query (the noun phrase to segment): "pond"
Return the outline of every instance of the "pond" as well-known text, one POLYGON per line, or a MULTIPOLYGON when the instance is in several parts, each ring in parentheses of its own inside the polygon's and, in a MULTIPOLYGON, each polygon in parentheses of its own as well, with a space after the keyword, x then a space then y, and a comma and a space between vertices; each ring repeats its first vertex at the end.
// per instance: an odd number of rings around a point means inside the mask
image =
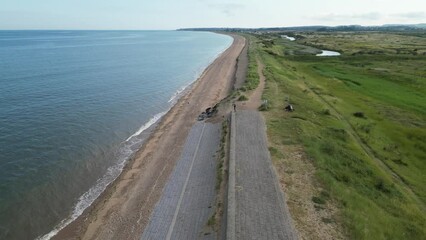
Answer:
POLYGON ((323 52, 319 54, 316 54, 316 56, 338 56, 342 55, 338 52, 326 50, 320 50, 323 52))
POLYGON ((293 37, 292 37, 285 35, 281 35, 282 38, 285 38, 291 41, 295 41, 296 39, 293 37))

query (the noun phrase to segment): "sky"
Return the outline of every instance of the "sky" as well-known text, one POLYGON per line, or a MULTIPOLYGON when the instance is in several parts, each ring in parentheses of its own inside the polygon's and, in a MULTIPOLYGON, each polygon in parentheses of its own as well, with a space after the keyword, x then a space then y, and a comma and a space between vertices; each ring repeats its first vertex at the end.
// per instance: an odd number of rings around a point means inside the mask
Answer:
POLYGON ((356 24, 363 25, 426 23, 426 0, 0 0, 0 29, 131 29, 162 30, 198 27, 242 27, 246 28, 321 25, 331 26, 356 24))

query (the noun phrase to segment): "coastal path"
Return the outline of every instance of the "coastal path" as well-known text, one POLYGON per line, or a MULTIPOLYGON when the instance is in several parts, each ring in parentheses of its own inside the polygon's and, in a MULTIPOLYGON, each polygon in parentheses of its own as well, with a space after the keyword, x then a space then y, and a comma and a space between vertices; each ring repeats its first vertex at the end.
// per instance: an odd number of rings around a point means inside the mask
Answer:
POLYGON ((281 190, 271 160, 268 149, 265 123, 260 113, 256 111, 241 110, 232 113, 231 122, 230 156, 229 169, 228 203, 227 218, 227 239, 231 240, 240 239, 248 240, 253 239, 266 239, 270 240, 279 239, 297 239, 292 223, 291 218, 284 199, 284 194, 281 190))
POLYGON ((183 240, 192 239, 216 239, 215 233, 207 226, 208 220, 214 213, 215 209, 215 205, 216 189, 215 191, 217 159, 216 153, 219 148, 221 133, 221 124, 214 124, 201 122, 197 122, 190 131, 180 158, 177 163, 150 218, 149 222, 142 235, 141 240, 150 239, 179 239, 183 240))

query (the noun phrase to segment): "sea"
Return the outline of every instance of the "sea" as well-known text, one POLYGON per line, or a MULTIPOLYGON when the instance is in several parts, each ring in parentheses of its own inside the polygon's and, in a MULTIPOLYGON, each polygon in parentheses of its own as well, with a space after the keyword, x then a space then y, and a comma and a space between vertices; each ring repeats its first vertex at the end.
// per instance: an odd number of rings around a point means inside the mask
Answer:
POLYGON ((0 239, 48 239, 79 216, 121 172, 126 163, 140 147, 149 134, 148 130, 175 104, 178 99, 201 74, 210 63, 232 44, 232 37, 208 32, 170 31, 41 31, 0 31, 0 239))

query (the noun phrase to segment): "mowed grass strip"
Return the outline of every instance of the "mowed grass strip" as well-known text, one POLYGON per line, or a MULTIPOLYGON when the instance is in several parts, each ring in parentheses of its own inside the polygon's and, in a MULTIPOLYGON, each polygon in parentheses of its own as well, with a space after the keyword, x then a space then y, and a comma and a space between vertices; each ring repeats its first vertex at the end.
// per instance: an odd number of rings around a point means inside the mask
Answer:
POLYGON ((354 34, 347 36, 343 33, 337 34, 338 40, 331 34, 313 34, 305 35, 301 32, 299 42, 311 45, 307 47, 299 43, 281 39, 278 34, 270 34, 256 37, 257 47, 256 52, 265 64, 266 86, 263 98, 268 100, 270 106, 269 111, 264 112, 267 120, 269 140, 276 145, 303 144, 307 153, 316 166, 318 179, 327 189, 331 197, 338 202, 343 216, 343 224, 352 239, 423 239, 426 234, 426 218, 425 214, 426 194, 426 68, 426 57, 421 54, 426 43, 424 36, 406 36, 402 34, 375 33, 370 37, 364 33, 354 34), (339 57, 315 57, 315 47, 327 46, 329 50, 341 50, 344 54, 339 57), (283 109, 288 100, 297 110, 292 113, 286 113, 283 109))

